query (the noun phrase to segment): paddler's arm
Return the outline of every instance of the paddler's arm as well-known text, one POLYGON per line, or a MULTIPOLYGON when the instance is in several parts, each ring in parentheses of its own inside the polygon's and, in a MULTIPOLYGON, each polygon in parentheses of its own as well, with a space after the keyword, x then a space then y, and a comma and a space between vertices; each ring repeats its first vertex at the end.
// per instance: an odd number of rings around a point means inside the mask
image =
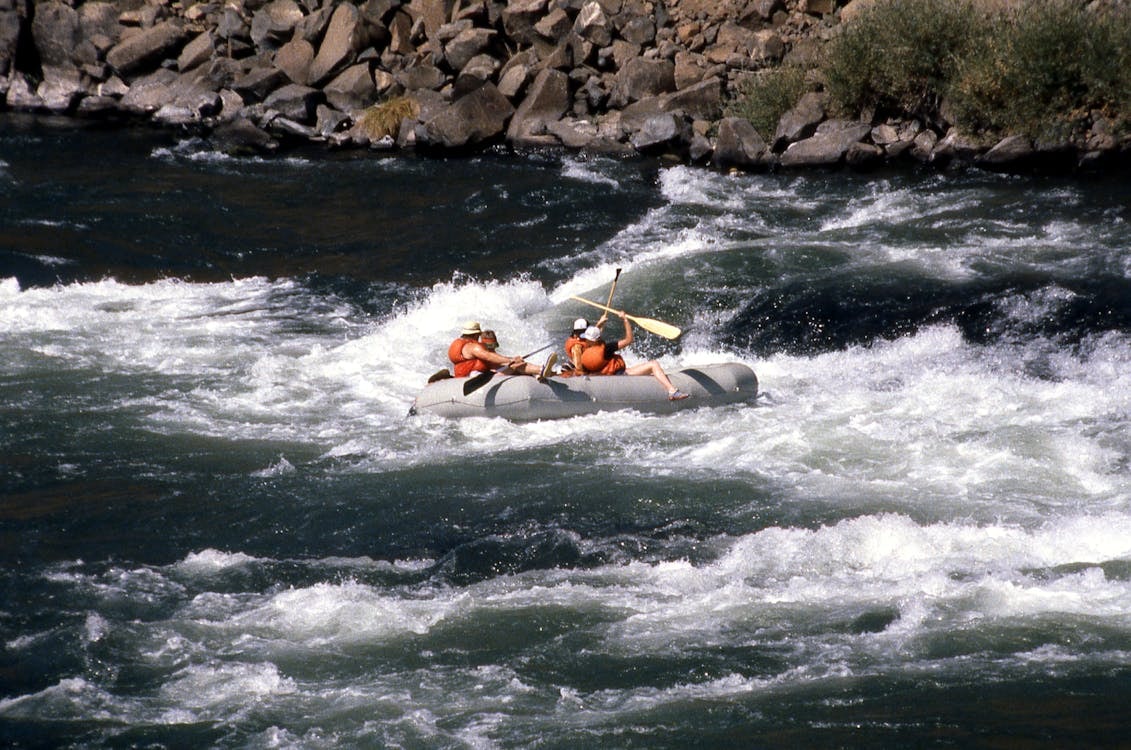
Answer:
POLYGON ((473 357, 500 366, 513 366, 520 365, 525 361, 520 357, 508 357, 489 350, 477 342, 470 342, 462 348, 464 357, 473 357))
POLYGON ((581 358, 584 348, 581 344, 577 344, 572 347, 568 353, 570 360, 573 364, 574 368, 579 372, 584 371, 581 362, 581 358))
POLYGON ((617 350, 623 349, 632 344, 634 340, 633 330, 630 322, 627 317, 626 313, 621 313, 620 316, 624 325, 625 334, 624 337, 617 342, 617 350))

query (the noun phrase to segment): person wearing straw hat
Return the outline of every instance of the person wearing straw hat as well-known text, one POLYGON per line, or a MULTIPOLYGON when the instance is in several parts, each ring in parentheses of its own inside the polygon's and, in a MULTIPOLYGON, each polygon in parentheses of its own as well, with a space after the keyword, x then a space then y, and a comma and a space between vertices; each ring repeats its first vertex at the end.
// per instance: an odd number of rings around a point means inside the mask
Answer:
POLYGON ((508 357, 481 343, 480 338, 484 332, 478 321, 468 321, 462 326, 459 337, 451 342, 448 352, 449 360, 454 364, 454 377, 465 377, 478 372, 485 372, 505 367, 518 374, 537 376, 541 374, 541 367, 525 362, 521 356, 508 357))

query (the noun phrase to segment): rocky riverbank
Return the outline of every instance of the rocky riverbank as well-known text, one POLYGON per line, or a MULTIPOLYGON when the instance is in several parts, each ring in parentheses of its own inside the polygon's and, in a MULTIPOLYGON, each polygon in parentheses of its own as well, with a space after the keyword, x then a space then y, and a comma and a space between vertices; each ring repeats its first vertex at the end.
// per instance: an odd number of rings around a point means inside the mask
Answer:
POLYGON ((806 94, 780 121, 775 133, 759 133, 747 119, 725 116, 726 105, 750 74, 786 62, 806 62, 871 0, 483 0, 112 0, 0 0, 0 99, 6 109, 89 117, 125 117, 200 132, 226 152, 270 151, 297 139, 343 148, 466 150, 502 143, 517 149, 552 147, 620 155, 669 154, 683 161, 752 170, 847 164, 859 168, 906 159, 940 166, 959 160, 1005 171, 1047 165, 1075 168, 1125 162, 1131 142, 1098 126, 1084 145, 1047 147, 1020 136, 986 144, 964 136, 946 124, 910 120, 870 122, 830 119, 828 97, 818 91, 806 94))

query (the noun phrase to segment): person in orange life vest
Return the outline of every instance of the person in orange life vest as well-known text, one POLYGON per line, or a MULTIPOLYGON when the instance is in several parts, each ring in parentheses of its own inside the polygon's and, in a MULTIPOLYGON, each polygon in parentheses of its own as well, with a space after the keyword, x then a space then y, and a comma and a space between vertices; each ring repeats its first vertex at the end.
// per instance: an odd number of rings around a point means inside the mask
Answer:
MULTIPOLYGON (((497 337, 493 330, 486 329, 481 332, 479 339, 479 343, 486 349, 491 352, 495 352, 499 345, 497 337)), ((504 365, 494 365, 488 368, 504 374, 512 374, 518 372, 509 364, 504 365)), ((533 368, 536 372, 527 372, 523 374, 529 374, 540 375, 540 370, 534 365, 526 364, 526 367, 533 368)))
POLYGON ((632 326, 626 315, 622 312, 620 316, 624 324, 625 337, 616 342, 605 342, 601 337, 601 329, 596 326, 590 326, 579 337, 585 347, 579 359, 581 371, 590 375, 653 375, 667 390, 669 400, 680 400, 688 398, 689 394, 684 393, 676 388, 656 360, 652 360, 629 367, 617 352, 632 344, 634 339, 632 326))
POLYGON ((540 375, 540 368, 525 362, 521 356, 508 357, 484 346, 479 340, 482 330, 478 321, 468 321, 461 330, 460 337, 452 341, 447 354, 454 366, 454 377, 465 377, 477 372, 485 372, 500 367, 509 366, 513 372, 529 375, 540 375))
MULTIPOLYGON (((577 374, 582 374, 584 371, 581 364, 580 358, 588 343, 580 338, 589 325, 588 321, 584 318, 579 318, 574 321, 570 336, 565 340, 564 349, 567 355, 567 361, 563 364, 561 375, 566 376, 577 374)), ((607 320, 607 314, 603 314, 596 324, 602 330, 607 320)))

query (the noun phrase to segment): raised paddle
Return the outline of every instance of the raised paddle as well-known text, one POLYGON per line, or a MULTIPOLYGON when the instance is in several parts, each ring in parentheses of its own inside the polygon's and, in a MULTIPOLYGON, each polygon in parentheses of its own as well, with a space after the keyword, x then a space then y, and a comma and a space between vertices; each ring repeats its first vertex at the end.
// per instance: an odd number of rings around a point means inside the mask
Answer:
POLYGON ((619 276, 622 270, 621 268, 617 268, 615 273, 614 280, 611 286, 607 301, 605 306, 611 306, 611 304, 619 276))
POLYGON ((623 315, 632 322, 653 333, 672 340, 677 339, 682 333, 680 328, 665 322, 643 317, 634 316, 590 300, 580 297, 571 295, 571 299, 577 300, 618 315, 623 315))
MULTIPOLYGON (((466 396, 485 385, 497 372, 493 370, 488 370, 468 378, 463 385, 463 395, 466 396)), ((551 343, 522 356, 523 360, 555 345, 551 343)))

